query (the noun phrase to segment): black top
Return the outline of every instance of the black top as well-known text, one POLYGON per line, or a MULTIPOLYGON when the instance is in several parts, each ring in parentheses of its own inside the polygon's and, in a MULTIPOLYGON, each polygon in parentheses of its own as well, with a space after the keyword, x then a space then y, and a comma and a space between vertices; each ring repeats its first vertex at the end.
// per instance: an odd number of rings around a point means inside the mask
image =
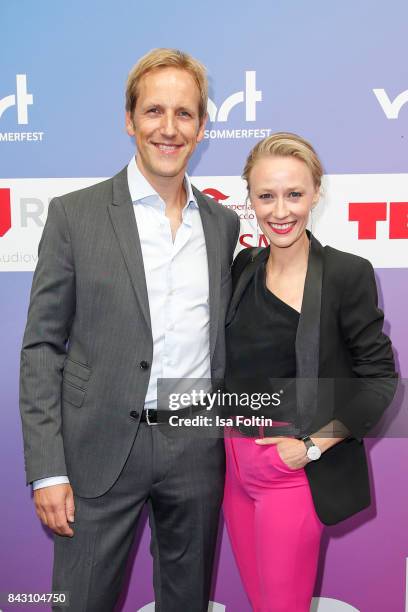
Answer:
POLYGON ((272 394, 284 390, 279 408, 267 409, 262 408, 251 414, 268 416, 279 420, 292 421, 295 407, 293 388, 293 381, 296 376, 296 366, 295 343, 300 313, 281 300, 266 287, 266 266, 264 262, 257 270, 245 290, 234 318, 226 330, 226 371, 225 382, 227 391, 241 393, 265 393, 272 394))

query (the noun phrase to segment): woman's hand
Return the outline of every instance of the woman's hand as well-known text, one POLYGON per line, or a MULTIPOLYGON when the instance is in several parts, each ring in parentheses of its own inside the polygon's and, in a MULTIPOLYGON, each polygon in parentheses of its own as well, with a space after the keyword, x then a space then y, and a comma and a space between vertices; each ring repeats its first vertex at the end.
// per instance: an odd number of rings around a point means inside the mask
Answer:
POLYGON ((268 445, 272 444, 276 445, 278 454, 284 463, 291 469, 299 469, 304 467, 309 461, 309 460, 306 454, 306 447, 303 441, 294 438, 286 437, 267 437, 254 440, 257 445, 268 445))

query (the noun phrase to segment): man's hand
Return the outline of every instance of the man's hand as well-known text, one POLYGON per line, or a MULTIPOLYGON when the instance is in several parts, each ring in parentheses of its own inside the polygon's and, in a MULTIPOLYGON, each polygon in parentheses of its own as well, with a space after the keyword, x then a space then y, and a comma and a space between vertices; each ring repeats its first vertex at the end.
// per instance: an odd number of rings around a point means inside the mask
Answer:
POLYGON ((285 437, 271 437, 269 438, 261 438, 254 441, 259 445, 269 445, 271 444, 276 445, 277 451, 283 462, 291 469, 299 469, 304 467, 309 461, 309 460, 306 454, 306 448, 304 442, 295 438, 285 437))
POLYGON ((47 526, 55 533, 59 535, 72 537, 75 534, 67 522, 74 522, 74 511, 75 513, 74 499, 72 487, 68 484, 60 484, 38 489, 34 491, 34 500, 36 512, 43 524, 47 526))

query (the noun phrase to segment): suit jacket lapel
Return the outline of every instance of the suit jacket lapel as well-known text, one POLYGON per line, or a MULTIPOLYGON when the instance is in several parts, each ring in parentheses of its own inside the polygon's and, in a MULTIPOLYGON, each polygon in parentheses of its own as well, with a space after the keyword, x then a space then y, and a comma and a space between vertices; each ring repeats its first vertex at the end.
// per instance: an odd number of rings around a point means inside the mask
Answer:
POLYGON ((212 359, 214 352, 216 343, 218 327, 220 307, 221 264, 220 253, 220 240, 217 220, 215 215, 211 209, 211 205, 207 201, 197 189, 193 186, 193 191, 198 204, 205 238, 208 265, 209 283, 210 340, 210 355, 212 359))
POLYGON ((323 273, 323 249, 321 245, 313 236, 309 234, 310 242, 310 250, 301 311, 296 337, 297 401, 299 435, 304 435, 312 433, 309 428, 317 411, 318 389, 320 332, 322 287, 323 273))
POLYGON ((127 178, 127 166, 119 173, 113 177, 113 200, 108 206, 108 210, 131 280, 139 305, 147 326, 151 329, 150 315, 146 282, 142 253, 137 225, 129 190, 127 178))
POLYGON ((231 322, 235 314, 238 305, 245 290, 255 273, 259 265, 266 261, 269 255, 269 247, 258 252, 253 256, 251 256, 250 260, 244 268, 237 281, 231 300, 226 320, 226 324, 231 322))

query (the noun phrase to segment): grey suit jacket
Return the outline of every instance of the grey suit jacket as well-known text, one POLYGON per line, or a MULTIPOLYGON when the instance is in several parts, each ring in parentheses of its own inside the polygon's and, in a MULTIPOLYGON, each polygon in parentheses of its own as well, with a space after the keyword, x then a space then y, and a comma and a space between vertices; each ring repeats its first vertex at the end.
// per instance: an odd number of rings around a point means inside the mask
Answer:
MULTIPOLYGON (((52 200, 38 250, 39 257, 33 280, 27 322, 21 353, 20 392, 20 410, 22 419, 27 482, 55 475, 68 475, 76 494, 86 497, 96 497, 107 491, 117 479, 129 453, 137 431, 138 421, 130 417, 130 412, 142 414, 151 368, 141 368, 142 361, 152 362, 153 346, 148 299, 140 241, 127 181, 127 167, 119 173, 106 181, 52 200)), ((200 212, 206 241, 209 272, 210 341, 211 375, 215 380, 223 377, 225 364, 224 323, 231 292, 230 268, 239 231, 239 220, 236 214, 213 201, 194 189, 200 212)))

